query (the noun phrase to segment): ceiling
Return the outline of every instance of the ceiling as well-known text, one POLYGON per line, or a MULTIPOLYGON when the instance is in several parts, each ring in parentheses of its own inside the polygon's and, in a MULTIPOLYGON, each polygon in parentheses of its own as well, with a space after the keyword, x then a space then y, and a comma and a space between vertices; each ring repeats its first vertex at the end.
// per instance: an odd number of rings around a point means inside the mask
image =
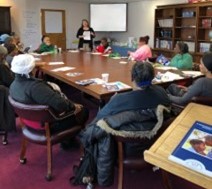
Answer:
POLYGON ((128 3, 132 2, 147 1, 157 1, 155 0, 69 0, 72 1, 78 2, 91 3, 126 3, 124 2, 128 3))

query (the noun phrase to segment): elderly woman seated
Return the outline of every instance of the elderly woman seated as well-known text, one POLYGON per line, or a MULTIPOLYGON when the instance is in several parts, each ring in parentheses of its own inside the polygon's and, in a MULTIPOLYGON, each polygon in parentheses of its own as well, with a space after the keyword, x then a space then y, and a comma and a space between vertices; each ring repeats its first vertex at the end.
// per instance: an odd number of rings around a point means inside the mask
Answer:
POLYGON ((201 60, 200 67, 200 71, 206 76, 196 80, 192 85, 187 88, 188 87, 180 86, 175 84, 171 84, 167 89, 168 94, 169 92, 169 97, 171 101, 172 102, 179 105, 186 105, 192 98, 197 96, 212 97, 212 53, 205 53, 202 59, 201 60))
POLYGON ((11 70, 15 73, 15 79, 10 87, 10 94, 12 98, 18 102, 28 104, 47 105, 53 109, 58 115, 70 112, 73 112, 73 116, 67 118, 62 120, 55 123, 51 126, 51 131, 53 132, 65 130, 79 123, 83 125, 86 121, 88 117, 88 113, 86 109, 81 105, 75 103, 71 101, 61 92, 59 87, 55 84, 38 79, 34 78, 31 73, 35 66, 35 62, 34 57, 28 54, 24 54, 15 56, 12 62, 11 70))
MULTIPOLYGON (((146 136, 144 131, 149 131, 150 136, 152 128, 158 129, 161 125, 161 116, 156 116, 156 111, 157 107, 162 107, 160 113, 167 106, 169 106, 170 102, 164 89, 159 86, 151 84, 154 77, 154 70, 151 64, 147 62, 138 62, 134 64, 131 72, 133 84, 133 90, 129 92, 126 92, 114 95, 111 99, 98 113, 96 117, 86 128, 80 135, 81 140, 86 151, 94 157, 95 166, 97 166, 97 175, 91 175, 97 178, 98 185, 107 186, 113 184, 113 173, 115 156, 114 143, 113 139, 111 135, 121 135, 141 138, 146 136), (164 106, 158 106, 163 104, 164 106)), ((83 171, 88 168, 82 166, 83 171)), ((77 183, 76 179, 74 182, 77 183)))
POLYGON ((179 69, 187 70, 191 70, 192 68, 193 63, 193 59, 191 55, 189 53, 189 48, 187 44, 183 42, 180 42, 176 43, 174 51, 175 51, 176 55, 172 58, 170 63, 169 66, 175 67, 179 69))

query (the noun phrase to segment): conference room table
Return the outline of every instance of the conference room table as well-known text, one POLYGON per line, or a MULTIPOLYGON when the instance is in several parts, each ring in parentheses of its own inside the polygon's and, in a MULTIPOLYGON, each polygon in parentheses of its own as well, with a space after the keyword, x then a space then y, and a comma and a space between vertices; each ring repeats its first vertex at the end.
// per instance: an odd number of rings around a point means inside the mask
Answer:
MULTIPOLYGON (((70 51, 72 52, 67 51, 62 53, 55 54, 45 55, 40 56, 40 62, 44 62, 43 66, 38 67, 42 72, 68 84, 69 85, 99 100, 101 106, 103 106, 106 100, 108 100, 114 93, 119 92, 128 91, 132 90, 131 72, 132 66, 136 63, 125 58, 115 58, 115 59, 105 56, 100 55, 96 53, 85 52, 81 51, 70 51), (126 88, 119 91, 109 91, 104 85, 100 84, 93 84, 85 86, 80 85, 75 83, 76 81, 95 78, 102 78, 102 73, 109 73, 109 82, 114 82, 119 81, 129 86, 129 88, 126 88), (61 67, 69 67, 70 70, 60 71, 52 71, 56 69, 61 67), (74 73, 81 73, 81 75, 73 76, 74 73)), ((174 82, 191 83, 191 77, 185 77, 187 78, 180 79, 174 82)), ((168 86, 171 82, 161 82, 157 83, 164 86, 168 86)))
MULTIPOLYGON (((144 159, 151 164, 157 166, 167 172, 162 172, 164 173, 168 172, 178 176, 204 188, 212 189, 212 177, 204 175, 198 172, 188 168, 178 163, 172 161, 168 158, 192 126, 196 122, 194 121, 199 121, 208 124, 212 127, 212 119, 211 115, 212 111, 212 107, 193 103, 190 103, 181 113, 171 124, 168 128, 153 145, 149 149, 144 152, 144 159)), ((167 182, 166 188, 172 189, 172 186, 170 180, 166 176, 167 182)), ((164 175, 168 176, 167 174, 164 175)))

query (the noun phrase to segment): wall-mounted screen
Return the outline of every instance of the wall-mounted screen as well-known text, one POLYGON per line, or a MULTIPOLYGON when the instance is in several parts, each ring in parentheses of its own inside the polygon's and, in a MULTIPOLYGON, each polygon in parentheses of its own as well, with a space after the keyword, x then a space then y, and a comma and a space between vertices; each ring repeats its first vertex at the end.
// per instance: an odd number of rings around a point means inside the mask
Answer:
POLYGON ((122 32, 127 31, 127 5, 126 3, 122 3, 120 4, 90 4, 90 24, 94 31, 99 32, 122 32))

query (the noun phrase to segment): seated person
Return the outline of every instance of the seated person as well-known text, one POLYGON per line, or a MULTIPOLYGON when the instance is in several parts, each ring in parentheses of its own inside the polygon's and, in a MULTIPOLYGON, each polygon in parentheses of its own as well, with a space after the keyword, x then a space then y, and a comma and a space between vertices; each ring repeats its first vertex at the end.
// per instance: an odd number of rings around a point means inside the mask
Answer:
POLYGON ((14 56, 17 55, 18 55, 18 50, 16 46, 17 45, 11 44, 7 45, 5 45, 5 48, 7 48, 8 53, 6 57, 6 61, 9 65, 11 68, 11 63, 13 59, 14 56))
POLYGON ((88 116, 88 111, 81 105, 73 102, 66 98, 64 94, 60 92, 57 87, 42 80, 32 77, 31 73, 35 66, 34 57, 28 54, 22 54, 14 57, 12 62, 11 69, 15 74, 15 79, 10 87, 10 94, 13 99, 21 103, 30 104, 47 105, 51 107, 58 115, 63 114, 70 112, 73 112, 73 115, 67 118, 57 122, 53 123, 51 130, 53 132, 62 131, 67 129, 77 124, 83 125, 87 120, 88 116))
POLYGON ((17 48, 20 53, 20 54, 23 53, 23 52, 24 48, 23 50, 24 46, 22 42, 21 44, 20 37, 16 35, 13 36, 15 44, 17 48))
POLYGON ((99 52, 105 54, 110 54, 112 52, 112 48, 110 47, 108 43, 107 38, 102 38, 101 41, 100 46, 99 44, 96 48, 96 52, 99 52))
POLYGON ((13 37, 11 36, 10 36, 6 38, 4 42, 4 46, 9 46, 7 45, 14 44, 15 46, 15 41, 13 37))
POLYGON ((176 54, 171 60, 171 61, 169 65, 169 66, 179 68, 177 69, 190 70, 192 69, 193 59, 191 55, 189 53, 189 48, 187 44, 183 42, 179 42, 177 43, 176 44, 174 50, 176 54))
POLYGON ((9 67, 7 61, 6 63, 5 59, 7 55, 7 49, 4 47, 0 45, 0 85, 4 85, 5 87, 9 87, 12 82, 13 82, 14 78, 14 76, 9 67))
POLYGON ((188 87, 180 86, 175 84, 171 84, 167 89, 168 94, 171 101, 172 102, 176 104, 182 105, 186 105, 193 97, 198 96, 203 96, 212 97, 212 53, 205 53, 202 58, 201 60, 200 67, 200 71, 206 76, 196 80, 192 85, 187 88, 188 87))
POLYGON ((97 114, 96 118, 87 126, 85 130, 80 133, 81 142, 82 142, 86 150, 90 152, 90 148, 94 149, 96 144, 98 147, 98 153, 96 157, 94 151, 93 155, 97 164, 97 179, 99 184, 105 186, 112 184, 114 163, 115 158, 114 153, 114 145, 110 132, 105 129, 97 127, 99 120, 105 120, 111 117, 119 115, 123 118, 121 118, 114 121, 117 126, 115 128, 111 126, 109 130, 113 130, 115 134, 115 132, 119 132, 119 130, 123 130, 136 133, 140 131, 144 131, 150 130, 156 126, 157 118, 155 118, 155 113, 153 113, 154 116, 150 119, 146 117, 151 116, 151 112, 145 112, 150 109, 155 109, 160 104, 167 106, 169 106, 170 102, 166 93, 164 89, 160 86, 151 84, 154 77, 154 71, 153 67, 150 63, 146 62, 138 62, 134 64, 131 74, 133 85, 134 86, 132 91, 115 94, 110 100, 97 114), (130 118, 129 114, 122 116, 126 112, 131 113, 135 111, 139 111, 142 113, 134 117, 134 122, 130 118), (123 123, 124 118, 128 119, 127 120, 128 124, 123 123))
POLYGON ((41 39, 42 43, 36 51, 35 49, 35 52, 40 53, 48 52, 52 52, 53 53, 55 49, 54 46, 55 45, 52 45, 49 37, 45 35, 41 37, 43 38, 41 39))
POLYGON ((134 52, 128 51, 128 54, 130 58, 136 61, 142 61, 147 59, 151 57, 152 57, 152 53, 150 47, 148 46, 149 36, 143 36, 145 37, 141 37, 139 38, 138 49, 134 52))
POLYGON ((4 44, 6 38, 11 37, 7 34, 2 34, 0 37, 0 44, 4 44))

